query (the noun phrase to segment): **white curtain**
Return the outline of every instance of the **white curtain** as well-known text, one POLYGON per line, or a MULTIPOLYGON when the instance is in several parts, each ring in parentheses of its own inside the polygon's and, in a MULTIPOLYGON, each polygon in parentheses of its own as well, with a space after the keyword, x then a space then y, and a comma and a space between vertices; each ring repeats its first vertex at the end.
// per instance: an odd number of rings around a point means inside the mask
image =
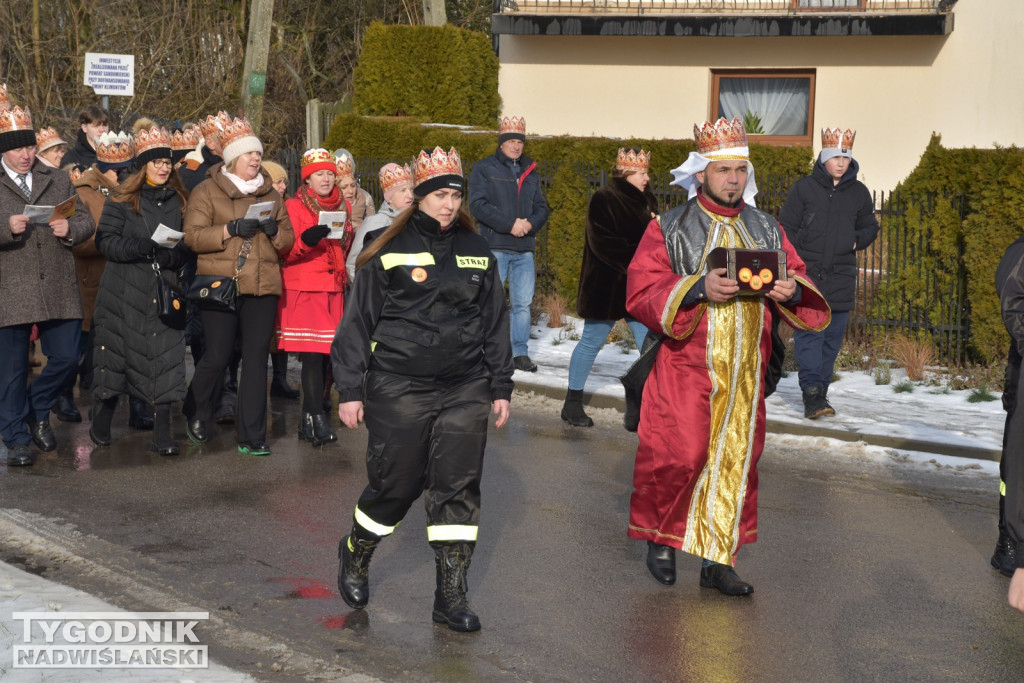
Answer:
POLYGON ((764 135, 805 135, 807 130, 807 116, 809 100, 809 80, 805 78, 735 78, 721 77, 719 83, 719 115, 731 119, 736 115, 742 120, 748 111, 760 117, 764 135))

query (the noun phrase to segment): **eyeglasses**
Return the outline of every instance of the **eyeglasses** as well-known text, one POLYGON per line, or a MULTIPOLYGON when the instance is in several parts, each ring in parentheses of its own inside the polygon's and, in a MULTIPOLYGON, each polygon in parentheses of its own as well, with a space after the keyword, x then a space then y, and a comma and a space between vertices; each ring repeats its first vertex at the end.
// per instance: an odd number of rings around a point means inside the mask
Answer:
POLYGON ((168 159, 158 159, 150 162, 154 167, 159 168, 170 168, 172 165, 172 161, 168 159))

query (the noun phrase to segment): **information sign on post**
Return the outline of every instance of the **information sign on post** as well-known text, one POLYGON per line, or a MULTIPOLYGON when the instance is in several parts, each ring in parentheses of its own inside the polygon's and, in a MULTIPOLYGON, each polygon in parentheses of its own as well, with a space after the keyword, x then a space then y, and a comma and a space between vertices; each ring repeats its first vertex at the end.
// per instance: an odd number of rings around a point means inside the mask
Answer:
POLYGON ((95 53, 85 53, 84 84, 92 88, 97 95, 134 96, 134 55, 95 53))

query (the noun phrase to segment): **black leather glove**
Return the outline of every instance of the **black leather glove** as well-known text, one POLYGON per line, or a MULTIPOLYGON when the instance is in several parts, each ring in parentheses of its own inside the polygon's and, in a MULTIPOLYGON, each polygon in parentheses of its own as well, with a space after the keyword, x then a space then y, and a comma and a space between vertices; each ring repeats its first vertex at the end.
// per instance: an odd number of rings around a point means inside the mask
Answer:
POLYGON ((255 219, 240 218, 230 221, 227 225, 227 229, 230 236, 238 236, 247 239, 254 236, 260 227, 260 222, 255 219))
POLYGON ((273 219, 267 218, 259 221, 259 228, 266 234, 268 238, 272 238, 277 235, 279 228, 278 223, 273 219))
POLYGON ((136 238, 133 245, 136 254, 136 258, 147 258, 153 256, 157 248, 157 244, 150 239, 140 239, 136 238))
POLYGON ((329 234, 330 228, 326 225, 316 225, 305 230, 301 236, 301 240, 309 247, 314 247, 329 234))
POLYGON ((170 268, 172 264, 172 249, 164 248, 159 248, 155 254, 155 260, 161 268, 170 268))

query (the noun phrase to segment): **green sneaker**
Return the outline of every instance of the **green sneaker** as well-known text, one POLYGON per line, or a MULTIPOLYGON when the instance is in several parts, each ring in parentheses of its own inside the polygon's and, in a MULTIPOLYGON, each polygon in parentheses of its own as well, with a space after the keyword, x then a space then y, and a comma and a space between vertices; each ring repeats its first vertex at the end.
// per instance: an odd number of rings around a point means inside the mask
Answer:
POLYGON ((239 442, 238 447, 238 453, 254 456, 269 456, 271 453, 270 449, 266 442, 261 440, 252 440, 254 441, 239 442))

